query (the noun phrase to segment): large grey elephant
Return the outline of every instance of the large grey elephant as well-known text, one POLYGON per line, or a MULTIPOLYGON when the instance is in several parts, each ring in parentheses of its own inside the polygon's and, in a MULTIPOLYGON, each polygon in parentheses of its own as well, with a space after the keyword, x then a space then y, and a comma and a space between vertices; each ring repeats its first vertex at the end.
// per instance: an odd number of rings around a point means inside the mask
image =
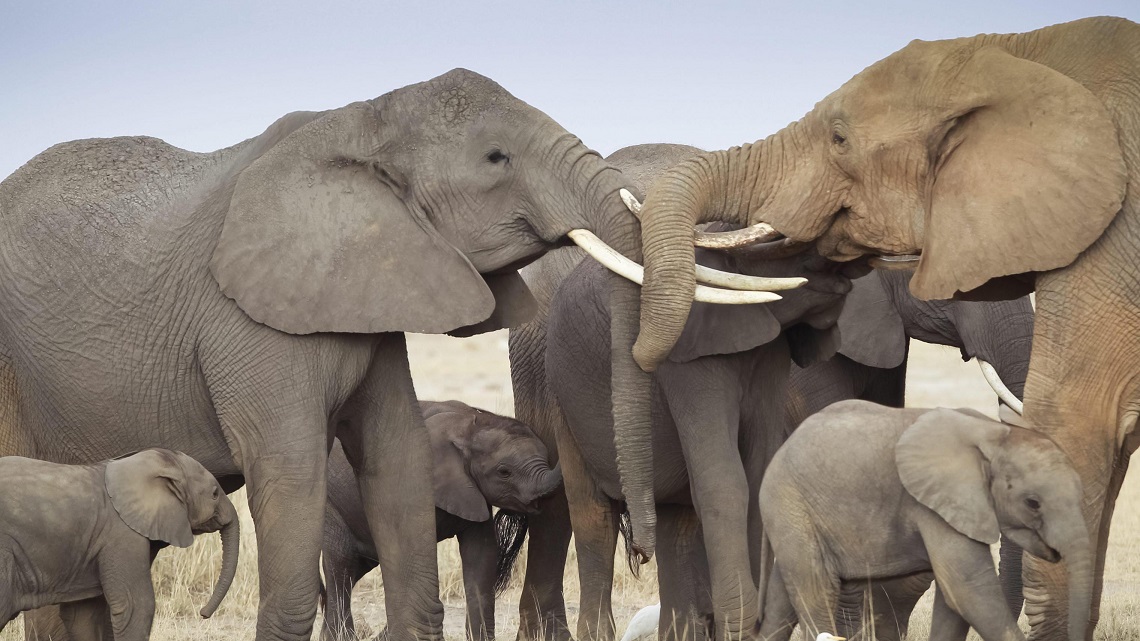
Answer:
POLYGON ((1095 551, 1091 559, 1067 559, 1058 567, 1026 559, 1025 596, 1034 639, 1063 639, 1067 628, 1090 638, 1098 618, 1104 555, 1112 511, 1130 457, 1140 441, 1134 430, 1140 404, 1140 331, 1140 279, 1135 278, 1135 256, 1140 249, 1140 76, 1140 26, 1118 18, 1090 18, 1022 34, 986 35, 935 42, 916 41, 864 70, 822 101, 802 119, 761 141, 692 158, 658 181, 641 211, 646 260, 641 329, 634 356, 649 371, 664 361, 683 329, 693 284, 694 224, 707 220, 726 220, 750 227, 723 243, 762 241, 783 244, 814 241, 822 255, 841 260, 879 253, 881 264, 908 263, 917 269, 909 287, 919 299, 1010 297, 1035 289, 1037 309, 1031 362, 1025 388, 1025 421, 1055 440, 1074 463, 1084 488, 1084 510, 1095 551))
MULTIPOLYGON (((840 402, 807 419, 776 454, 764 478, 758 501, 775 561, 766 571, 764 613, 758 636, 766 641, 789 640, 797 617, 807 638, 836 627, 831 615, 835 611, 841 582, 898 577, 932 570, 937 584, 931 638, 964 641, 971 625, 985 641, 1015 641, 1024 638, 1013 615, 1003 604, 989 546, 1002 535, 1015 540, 1034 556, 1050 562, 1089 555, 1090 540, 1081 510, 1081 486, 1069 460, 1049 438, 1026 429, 1004 425, 970 410, 892 408, 857 400, 840 402)), ((1083 630, 1074 630, 1071 641, 1083 639, 1083 630)))
POLYGON ((14 456, 0 458, 0 537, 0 577, 0 629, 22 611, 58 604, 59 621, 74 638, 91 639, 108 628, 116 639, 146 641, 150 636, 155 604, 150 568, 156 552, 168 544, 186 548, 194 542, 194 535, 220 531, 223 545, 222 569, 209 602, 200 610, 203 617, 211 616, 224 598, 237 572, 239 531, 237 512, 214 477, 189 455, 163 449, 148 449, 123 458, 90 465, 64 465, 14 456))
MULTIPOLYGON (((309 637, 316 610, 328 447, 335 434, 355 470, 385 579, 389 629, 396 640, 438 638, 441 628, 434 542, 421 534, 433 528, 429 445, 409 373, 403 331, 468 335, 527 320, 535 302, 514 270, 570 238, 595 246, 607 258, 640 259, 639 224, 622 206, 618 190, 631 185, 621 174, 545 115, 478 74, 458 69, 434 79, 326 112, 290 113, 250 140, 210 153, 192 153, 147 136, 86 140, 58 144, 34 158, 0 184, 0 412, 2 452, 64 462, 96 460, 157 444, 189 453, 231 488, 246 482, 258 540, 260 591, 257 639, 309 637)), ((637 285, 614 278, 613 303, 629 321, 614 324, 614 373, 625 479, 651 464, 646 450, 649 380, 631 358, 639 302, 637 285)), ((638 521, 642 553, 653 554, 653 521, 638 521)), ((633 506, 651 503, 646 487, 624 486, 633 506)), ((562 608, 560 595, 541 605, 548 612, 562 608)))

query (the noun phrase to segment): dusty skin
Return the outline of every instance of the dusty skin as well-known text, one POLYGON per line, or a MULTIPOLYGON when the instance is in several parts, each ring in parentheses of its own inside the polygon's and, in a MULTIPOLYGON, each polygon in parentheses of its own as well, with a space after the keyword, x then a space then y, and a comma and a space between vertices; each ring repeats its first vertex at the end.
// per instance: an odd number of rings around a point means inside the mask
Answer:
MULTIPOLYGON (((196 612, 211 591, 221 556, 217 537, 201 537, 190 549, 164 549, 152 569, 156 588, 156 615, 152 637, 155 641, 214 640, 253 637, 257 603, 256 545, 243 490, 232 497, 242 516, 242 553, 238 575, 227 598, 213 619, 202 621, 196 612)), ((457 398, 476 406, 508 415, 513 413, 505 331, 464 339, 409 334, 409 349, 418 396, 427 399, 457 398)), ((1140 631, 1140 476, 1130 473, 1117 504, 1106 563, 1104 599, 1096 639, 1106 641, 1132 641, 1140 631)), ((974 362, 963 364, 956 350, 913 341, 907 403, 912 406, 971 407, 996 417, 996 401, 974 362)), ((445 630, 448 641, 463 641, 464 606, 459 555, 453 539, 439 546, 441 597, 446 607, 445 630)), ((655 569, 651 567, 640 580, 634 579, 619 561, 614 593, 614 610, 620 635, 628 619, 642 606, 656 601, 655 569)), ((359 631, 370 636, 383 626, 382 587, 376 571, 360 582, 354 593, 354 611, 359 631)), ((516 629, 524 553, 515 570, 517 579, 501 598, 498 607, 498 638, 511 639, 516 629)), ((577 616, 578 584, 573 545, 566 571, 567 606, 573 630, 577 616)), ((917 608, 909 638, 926 639, 929 629, 930 593, 917 608)), ((22 616, 0 633, 0 641, 23 640, 22 616)), ((313 638, 320 634, 319 615, 313 638)))

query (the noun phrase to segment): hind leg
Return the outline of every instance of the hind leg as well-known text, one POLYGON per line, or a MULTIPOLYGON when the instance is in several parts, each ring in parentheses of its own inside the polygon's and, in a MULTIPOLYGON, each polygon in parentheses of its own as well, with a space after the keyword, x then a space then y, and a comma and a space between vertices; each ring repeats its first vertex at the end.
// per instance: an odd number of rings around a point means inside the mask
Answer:
POLYGON ((658 573, 661 609, 658 638, 662 640, 673 639, 680 641, 704 641, 710 638, 712 611, 707 562, 699 522, 692 507, 681 505, 659 505, 658 510, 658 573))

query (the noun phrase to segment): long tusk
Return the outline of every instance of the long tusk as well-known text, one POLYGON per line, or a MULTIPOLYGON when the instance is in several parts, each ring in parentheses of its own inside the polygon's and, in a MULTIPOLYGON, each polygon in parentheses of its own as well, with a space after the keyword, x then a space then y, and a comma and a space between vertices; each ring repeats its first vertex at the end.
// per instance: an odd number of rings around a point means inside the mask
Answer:
MULTIPOLYGON (((583 229, 574 229, 567 234, 573 241, 604 266, 619 275, 639 285, 643 283, 644 269, 615 250, 591 232, 583 229)), ((740 291, 710 288, 697 284, 694 297, 695 301, 717 304, 746 304, 771 302, 781 300, 780 295, 766 291, 740 291)))
POLYGON ((871 258, 868 262, 873 268, 890 271, 895 270, 911 270, 916 269, 920 259, 920 255, 884 255, 871 258))
MULTIPOLYGON (((783 238, 783 234, 775 230, 771 225, 762 222, 743 229, 725 232, 707 232, 699 231, 695 232, 694 245, 698 247, 723 250, 736 249, 759 243, 769 242, 783 238)), ((618 193, 629 210, 636 216, 640 218, 642 209, 642 205, 631 192, 623 188, 618 193)))
POLYGON ((780 291, 794 289, 808 283, 807 279, 802 277, 782 278, 772 278, 751 276, 721 271, 697 264, 695 268, 696 280, 703 283, 732 290, 759 291, 780 291))
POLYGON ((981 370, 987 382, 1000 399, 1004 403, 1020 415, 1023 415, 1023 404, 1006 386, 1001 379, 995 368, 989 363, 981 359, 977 359, 981 370))

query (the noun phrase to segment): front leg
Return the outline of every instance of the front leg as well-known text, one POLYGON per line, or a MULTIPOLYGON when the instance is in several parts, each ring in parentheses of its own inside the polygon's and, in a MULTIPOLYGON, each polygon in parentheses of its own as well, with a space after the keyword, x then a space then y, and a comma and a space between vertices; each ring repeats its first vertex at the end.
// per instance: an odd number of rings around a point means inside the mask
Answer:
POLYGON ((154 616, 155 598, 150 573, 150 541, 133 532, 115 531, 116 540, 103 541, 104 547, 98 556, 99 578, 110 615, 115 641, 145 641, 149 639, 154 616))
POLYGON ((471 641, 492 641, 495 635, 495 588, 498 551, 494 519, 482 522, 474 523, 458 534, 458 542, 462 565, 467 615, 467 638, 471 641))
POLYGON ((388 633, 393 641, 431 641, 442 638, 443 607, 438 597, 438 586, 432 470, 433 461, 428 435, 413 387, 403 334, 393 333, 379 339, 364 380, 343 409, 338 434, 350 463, 356 472, 367 520, 377 552, 384 583, 388 633))

